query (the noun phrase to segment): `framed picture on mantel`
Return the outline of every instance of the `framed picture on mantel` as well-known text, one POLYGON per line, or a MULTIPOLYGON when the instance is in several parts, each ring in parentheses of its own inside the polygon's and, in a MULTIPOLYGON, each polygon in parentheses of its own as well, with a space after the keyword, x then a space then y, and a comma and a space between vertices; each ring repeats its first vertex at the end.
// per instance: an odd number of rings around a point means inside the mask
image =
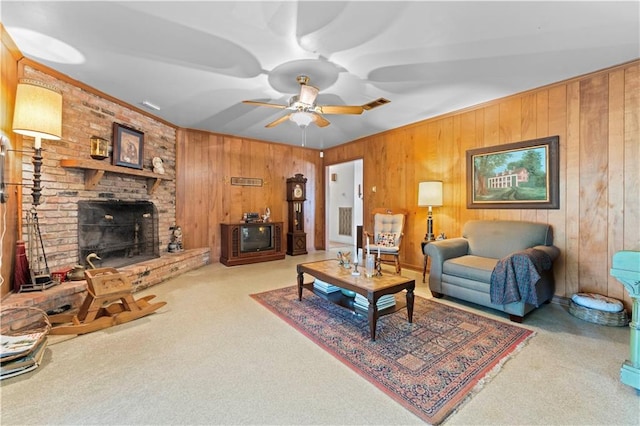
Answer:
POLYGON ((138 131, 132 128, 113 122, 113 165, 122 166, 137 169, 142 169, 143 163, 144 133, 138 131))

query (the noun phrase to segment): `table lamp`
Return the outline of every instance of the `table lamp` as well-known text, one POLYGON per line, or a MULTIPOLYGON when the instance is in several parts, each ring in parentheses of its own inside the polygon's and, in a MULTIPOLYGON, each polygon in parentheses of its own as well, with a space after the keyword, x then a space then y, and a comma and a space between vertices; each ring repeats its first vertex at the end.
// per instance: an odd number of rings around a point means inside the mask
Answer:
POLYGON ((436 206, 437 207, 443 205, 443 186, 442 181, 427 181, 419 183, 418 198, 418 207, 428 207, 427 230, 425 237, 425 241, 434 241, 432 210, 432 207, 436 206))

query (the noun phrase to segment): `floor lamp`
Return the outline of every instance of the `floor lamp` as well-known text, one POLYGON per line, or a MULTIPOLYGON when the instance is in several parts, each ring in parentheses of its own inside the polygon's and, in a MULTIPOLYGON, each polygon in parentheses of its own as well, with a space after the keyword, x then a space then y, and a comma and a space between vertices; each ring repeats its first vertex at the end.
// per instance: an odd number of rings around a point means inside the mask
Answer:
POLYGON ((36 209, 40 202, 41 195, 42 139, 57 140, 61 139, 62 131, 62 94, 58 89, 51 85, 30 79, 21 79, 17 86, 13 125, 13 132, 35 138, 32 157, 33 167, 32 208, 27 214, 27 223, 29 243, 31 284, 21 285, 21 291, 42 290, 55 284, 51 279, 45 253, 36 209))
POLYGON ((427 181, 419 183, 418 198, 418 207, 428 207, 427 230, 425 237, 425 241, 434 241, 432 207, 443 206, 443 186, 442 181, 427 181))

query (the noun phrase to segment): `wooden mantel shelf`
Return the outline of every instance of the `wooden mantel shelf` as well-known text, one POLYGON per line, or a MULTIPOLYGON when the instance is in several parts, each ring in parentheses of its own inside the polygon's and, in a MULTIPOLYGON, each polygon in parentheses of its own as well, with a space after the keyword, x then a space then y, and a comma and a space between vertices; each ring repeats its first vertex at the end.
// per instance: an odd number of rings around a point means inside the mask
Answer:
POLYGON ((112 165, 98 160, 78 159, 62 159, 59 164, 65 168, 85 169, 85 189, 90 190, 94 189, 106 171, 108 172, 132 176, 143 177, 147 179, 147 191, 150 196, 163 180, 172 180, 171 178, 161 174, 154 173, 150 171, 135 169, 112 165))

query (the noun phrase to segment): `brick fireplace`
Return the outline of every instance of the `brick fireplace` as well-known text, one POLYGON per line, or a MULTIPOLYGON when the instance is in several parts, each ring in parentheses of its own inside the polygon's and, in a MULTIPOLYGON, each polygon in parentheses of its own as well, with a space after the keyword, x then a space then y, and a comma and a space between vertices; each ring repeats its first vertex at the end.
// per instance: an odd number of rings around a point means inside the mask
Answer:
POLYGON ((144 261, 153 258, 159 257, 159 243, 157 209, 151 201, 137 201, 131 202, 118 200, 78 201, 78 218, 79 264, 83 265, 90 254, 94 253, 98 258, 91 261, 96 267, 112 267, 116 268, 144 261))
MULTIPOLYGON (((176 129, 166 123, 73 84, 25 66, 23 76, 50 84, 60 89, 63 95, 62 140, 43 142, 42 191, 41 204, 37 208, 44 250, 51 273, 66 270, 79 263, 84 264, 87 253, 96 252, 103 259, 94 266, 113 266, 126 273, 132 281, 135 291, 148 287, 176 275, 211 262, 209 249, 189 248, 189 241, 184 242, 186 250, 180 253, 167 253, 172 227, 176 226, 175 181, 176 129), (144 146, 143 170, 131 169, 111 165, 111 158, 92 160, 90 156, 90 142, 92 135, 112 141, 113 122, 125 125, 142 133, 144 146), (160 180, 151 178, 153 157, 162 158, 165 172, 160 180), (81 217, 80 207, 88 205, 100 206, 102 210, 90 209, 88 221, 81 217), (106 165, 101 171, 84 168, 86 164, 106 165), (125 247, 120 247, 118 240, 125 237, 129 239, 125 247), (125 212, 133 207, 143 209, 134 213, 125 212), (75 161, 83 166, 68 166, 75 161), (101 229, 92 225, 104 225, 101 229)), ((65 305, 77 306, 83 299, 86 286, 83 280, 58 285, 46 290, 26 293, 10 294, 2 300, 3 307, 36 306, 47 311, 65 305)), ((30 150, 33 139, 25 137, 22 158, 22 216, 31 209, 32 198, 30 188, 34 176, 30 150)), ((30 320, 18 316, 12 319, 3 316, 3 327, 23 325, 30 320)), ((28 235, 24 220, 22 235, 28 235)), ((114 151, 110 141, 109 153, 114 151)))
MULTIPOLYGON (((43 142, 42 192, 41 205, 37 207, 45 254, 51 272, 70 268, 77 264, 85 264, 86 254, 99 251, 104 263, 95 266, 123 266, 166 254, 172 228, 175 224, 175 173, 176 129, 158 120, 66 82, 26 66, 25 77, 45 82, 59 88, 63 93, 62 140, 43 142), (91 137, 96 136, 109 141, 109 153, 113 151, 112 134, 114 121, 143 133, 144 155, 143 170, 111 165, 113 159, 93 160, 90 156, 91 137), (105 211, 92 210, 93 219, 106 227, 101 230, 87 228, 85 223, 81 223, 80 206, 103 206, 105 211), (150 185, 150 180, 139 172, 151 174, 153 157, 161 157, 165 172, 158 185, 150 185), (141 248, 141 232, 150 230, 152 247, 148 247, 149 239, 145 236, 145 255, 139 259, 130 258, 141 248), (67 166, 70 161, 108 166, 106 171, 91 170, 81 167, 67 166), (149 207, 136 218, 130 217, 117 204, 127 209, 143 206, 149 207), (118 249, 116 239, 125 236, 132 239, 132 247, 118 249), (144 215, 153 215, 152 224, 144 215), (138 244, 134 243, 137 226, 138 244), (110 248, 104 247, 108 242, 113 244, 110 248), (83 230, 88 232, 80 239, 83 230), (118 262, 114 256, 122 257, 118 262)), ((24 142, 23 166, 22 211, 27 212, 31 207, 31 186, 33 171, 29 146, 34 140, 25 137, 24 142)), ((23 227, 23 235, 28 234, 23 227)))

